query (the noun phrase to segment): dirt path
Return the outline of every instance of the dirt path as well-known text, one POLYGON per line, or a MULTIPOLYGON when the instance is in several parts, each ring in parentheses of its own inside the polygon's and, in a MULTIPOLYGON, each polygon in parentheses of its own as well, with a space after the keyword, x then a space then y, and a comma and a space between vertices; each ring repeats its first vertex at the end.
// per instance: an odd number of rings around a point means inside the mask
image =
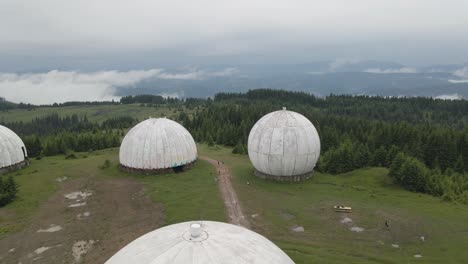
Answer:
POLYGON ((161 226, 163 222, 163 210, 162 205, 155 203, 146 195, 143 184, 133 179, 124 178, 99 179, 91 175, 69 180, 60 183, 60 189, 44 203, 33 218, 30 225, 20 232, 8 236, 0 240, 0 263, 24 264, 31 263, 57 264, 66 263, 89 263, 94 264, 103 263, 121 248, 138 237, 161 226))
POLYGON ((227 214, 229 218, 229 223, 242 226, 248 228, 251 226, 247 219, 242 212, 238 197, 232 185, 231 180, 231 175, 229 169, 223 163, 213 159, 206 157, 201 157, 201 159, 207 161, 212 164, 216 168, 217 172, 218 183, 226 208, 227 214))

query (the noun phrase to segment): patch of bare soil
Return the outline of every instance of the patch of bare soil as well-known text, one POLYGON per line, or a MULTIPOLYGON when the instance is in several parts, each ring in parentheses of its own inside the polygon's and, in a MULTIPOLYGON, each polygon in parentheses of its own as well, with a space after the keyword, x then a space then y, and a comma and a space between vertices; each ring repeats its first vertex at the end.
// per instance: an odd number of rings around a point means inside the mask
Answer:
POLYGON ((81 263, 100 264, 104 262, 124 246, 140 236, 161 226, 164 218, 162 205, 153 202, 145 193, 144 186, 136 180, 123 178, 104 180, 99 180, 92 177, 77 179, 70 179, 60 183, 62 188, 44 203, 33 217, 30 225, 22 231, 5 237, 0 242, 0 263, 39 263, 55 264, 70 263, 81 263), (86 203, 82 206, 74 207, 69 206, 80 203, 86 203), (93 195, 81 195, 91 193, 93 195))
POLYGON ((251 226, 248 220, 244 215, 241 208, 239 200, 231 182, 231 174, 227 166, 220 162, 207 157, 201 157, 201 159, 205 160, 212 164, 216 168, 217 172, 218 185, 220 189, 222 197, 223 198, 229 220, 229 223, 242 226, 248 228, 251 226))

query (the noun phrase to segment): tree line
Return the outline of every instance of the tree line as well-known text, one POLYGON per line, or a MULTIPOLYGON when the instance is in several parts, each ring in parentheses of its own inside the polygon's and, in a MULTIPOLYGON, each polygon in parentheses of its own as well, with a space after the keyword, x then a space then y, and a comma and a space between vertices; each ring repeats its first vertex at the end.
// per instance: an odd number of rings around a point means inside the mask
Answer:
POLYGON ((76 115, 61 117, 56 112, 47 116, 35 118, 30 122, 18 122, 4 123, 2 124, 16 132, 23 140, 28 151, 28 157, 51 156, 61 154, 66 154, 71 151, 90 151, 97 150, 119 146, 121 138, 124 134, 124 130, 136 124, 138 120, 128 116, 115 117, 105 120, 101 123, 90 122, 86 116, 80 117, 76 115))
POLYGON ((468 192, 468 130, 466 124, 468 113, 468 101, 447 101, 428 98, 390 98, 359 96, 332 96, 320 98, 300 92, 289 92, 263 89, 251 91, 245 94, 218 94, 213 101, 206 104, 203 108, 196 111, 192 119, 180 114, 179 119, 191 132, 196 140, 212 144, 220 144, 234 147, 233 153, 247 154, 247 145, 248 133, 257 120, 271 111, 279 110, 284 106, 305 116, 315 125, 320 135, 322 151, 317 170, 334 174, 371 166, 379 166, 391 168, 397 158, 402 156, 412 164, 417 161, 419 165, 401 171, 398 175, 405 175, 405 177, 395 178, 395 182, 410 190, 428 193, 446 197, 447 199, 468 201, 465 197, 468 192), (410 172, 420 168, 422 177, 417 177, 420 185, 416 188, 411 183, 410 172))

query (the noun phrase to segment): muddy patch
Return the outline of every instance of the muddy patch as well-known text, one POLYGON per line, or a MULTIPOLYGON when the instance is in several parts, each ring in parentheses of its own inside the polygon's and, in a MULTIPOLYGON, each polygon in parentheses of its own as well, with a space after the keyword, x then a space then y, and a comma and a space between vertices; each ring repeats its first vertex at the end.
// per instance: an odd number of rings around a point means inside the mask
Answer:
POLYGON ((116 179, 100 179, 98 174, 89 174, 80 178, 69 179, 61 184, 58 191, 42 204, 22 231, 5 235, 0 244, 0 263, 10 263, 15 264, 22 263, 49 264, 76 263, 76 259, 81 259, 79 263, 96 264, 103 264, 120 249, 140 236, 156 229, 163 223, 163 209, 161 205, 152 201, 147 195, 140 196, 144 191, 144 185, 140 182, 133 179, 120 178, 116 179), (86 190, 92 190, 91 199, 86 190), (74 206, 78 208, 68 208, 69 205, 74 206), (92 224, 85 219, 92 219, 92 224), (131 199, 137 196, 141 197, 138 199, 131 199), (66 195, 71 198, 78 199, 67 199, 66 195))
POLYGON ((75 261, 77 263, 81 261, 83 256, 92 248, 95 243, 95 241, 93 240, 86 241, 82 240, 74 243, 72 249, 72 254, 75 261))

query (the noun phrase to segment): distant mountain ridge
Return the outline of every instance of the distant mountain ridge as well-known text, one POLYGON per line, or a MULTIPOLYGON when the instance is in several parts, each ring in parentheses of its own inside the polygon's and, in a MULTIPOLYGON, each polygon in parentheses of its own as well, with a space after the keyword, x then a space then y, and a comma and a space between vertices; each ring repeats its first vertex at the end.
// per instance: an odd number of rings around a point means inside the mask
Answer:
MULTIPOLYGON (((244 92, 250 89, 263 88, 281 89, 306 92, 321 96, 332 94, 368 95, 393 96, 418 96, 448 98, 468 98, 468 64, 426 66, 417 68, 403 65, 396 62, 368 60, 350 60, 323 61, 305 64, 285 65, 224 65, 206 66, 202 68, 191 67, 200 74, 193 78, 148 79, 130 87, 119 87, 115 94, 119 96, 141 94, 154 94, 184 97, 210 97, 219 92, 244 92)), ((167 69, 169 73, 179 74, 191 70, 177 69, 167 69)))

